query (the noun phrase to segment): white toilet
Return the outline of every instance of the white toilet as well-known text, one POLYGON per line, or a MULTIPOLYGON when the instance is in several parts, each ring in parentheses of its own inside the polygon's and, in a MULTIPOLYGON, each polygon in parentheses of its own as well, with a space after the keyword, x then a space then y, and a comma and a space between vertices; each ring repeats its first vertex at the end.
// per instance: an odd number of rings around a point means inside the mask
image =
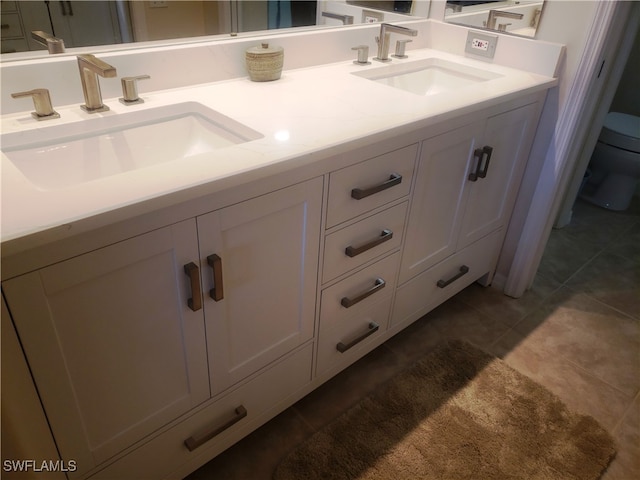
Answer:
POLYGON ((590 163, 591 176, 581 195, 582 198, 607 209, 623 211, 627 209, 635 192, 640 176, 640 117, 611 111, 607 115, 596 146, 592 155, 590 163))

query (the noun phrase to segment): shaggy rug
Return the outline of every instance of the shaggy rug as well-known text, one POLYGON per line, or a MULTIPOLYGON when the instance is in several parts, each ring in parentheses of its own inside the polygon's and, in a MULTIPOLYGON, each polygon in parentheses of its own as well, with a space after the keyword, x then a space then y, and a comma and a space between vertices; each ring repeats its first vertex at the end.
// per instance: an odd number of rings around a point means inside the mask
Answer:
POLYGON ((421 361, 397 376, 311 437, 283 460, 274 473, 274 480, 356 480, 402 480, 521 479, 578 480, 598 479, 616 454, 613 439, 593 418, 570 411, 555 395, 501 361, 463 342, 450 342, 424 357, 421 361))

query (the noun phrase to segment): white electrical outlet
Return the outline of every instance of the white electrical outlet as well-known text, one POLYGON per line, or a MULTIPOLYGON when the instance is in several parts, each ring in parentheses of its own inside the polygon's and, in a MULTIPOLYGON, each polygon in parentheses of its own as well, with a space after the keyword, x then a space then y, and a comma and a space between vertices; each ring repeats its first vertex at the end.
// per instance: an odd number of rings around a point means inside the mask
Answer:
POLYGON ((489 58, 493 58, 495 53, 498 36, 487 34, 483 32, 473 31, 469 30, 465 47, 465 52, 473 55, 477 55, 489 58))
POLYGON ((474 49, 482 50, 483 51, 487 51, 489 47, 489 43, 488 41, 476 38, 473 38, 471 43, 471 47, 474 49))

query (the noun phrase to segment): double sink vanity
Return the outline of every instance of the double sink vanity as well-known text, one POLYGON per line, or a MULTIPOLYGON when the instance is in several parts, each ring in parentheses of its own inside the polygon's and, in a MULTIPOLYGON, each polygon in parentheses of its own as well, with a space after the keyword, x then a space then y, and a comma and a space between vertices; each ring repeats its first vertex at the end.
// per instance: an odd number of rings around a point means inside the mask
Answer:
MULTIPOLYGON (((244 77, 141 92, 144 103, 128 106, 105 94, 109 112, 88 114, 74 104, 55 106, 61 117, 39 123, 25 111, 2 114, 2 277, 3 307, 20 342, 60 458, 75 465, 68 478, 179 478, 194 470, 474 281, 491 283, 548 89, 557 84, 554 76, 520 70, 437 48, 427 40, 444 27, 466 36, 466 29, 425 21, 414 23, 424 38, 405 58, 359 66, 350 57, 335 62, 285 69, 279 81, 256 83, 244 77)), ((375 29, 365 26, 358 30, 368 37, 375 29)))

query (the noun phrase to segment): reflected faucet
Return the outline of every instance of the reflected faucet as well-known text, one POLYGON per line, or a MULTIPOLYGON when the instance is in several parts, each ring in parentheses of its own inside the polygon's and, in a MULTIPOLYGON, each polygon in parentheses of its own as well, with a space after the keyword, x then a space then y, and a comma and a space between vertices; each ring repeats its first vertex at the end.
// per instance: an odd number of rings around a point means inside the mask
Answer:
POLYGON ((515 19, 523 19, 523 14, 505 11, 491 9, 489 12, 487 23, 487 28, 494 30, 496 29, 496 22, 498 17, 501 17, 515 19))
POLYGON ((65 48, 63 39, 58 38, 43 31, 32 31, 31 34, 32 38, 38 43, 47 47, 49 54, 57 54, 65 52, 65 48))
POLYGON ((380 35, 376 39, 378 46, 377 56, 373 59, 378 61, 385 62, 390 61, 389 57, 390 35, 392 33, 396 33, 409 36, 417 36, 419 31, 409 28, 386 23, 382 23, 380 29, 380 35))
POLYGON ((117 77, 116 68, 90 54, 77 55, 77 57, 85 103, 85 105, 81 105, 82 109, 89 113, 108 111, 109 107, 103 104, 98 77, 98 75, 107 78, 117 77))
POLYGON ((338 14, 332 12, 324 11, 320 14, 324 17, 330 18, 342 21, 343 25, 352 25, 354 22, 354 16, 350 15, 338 14))

